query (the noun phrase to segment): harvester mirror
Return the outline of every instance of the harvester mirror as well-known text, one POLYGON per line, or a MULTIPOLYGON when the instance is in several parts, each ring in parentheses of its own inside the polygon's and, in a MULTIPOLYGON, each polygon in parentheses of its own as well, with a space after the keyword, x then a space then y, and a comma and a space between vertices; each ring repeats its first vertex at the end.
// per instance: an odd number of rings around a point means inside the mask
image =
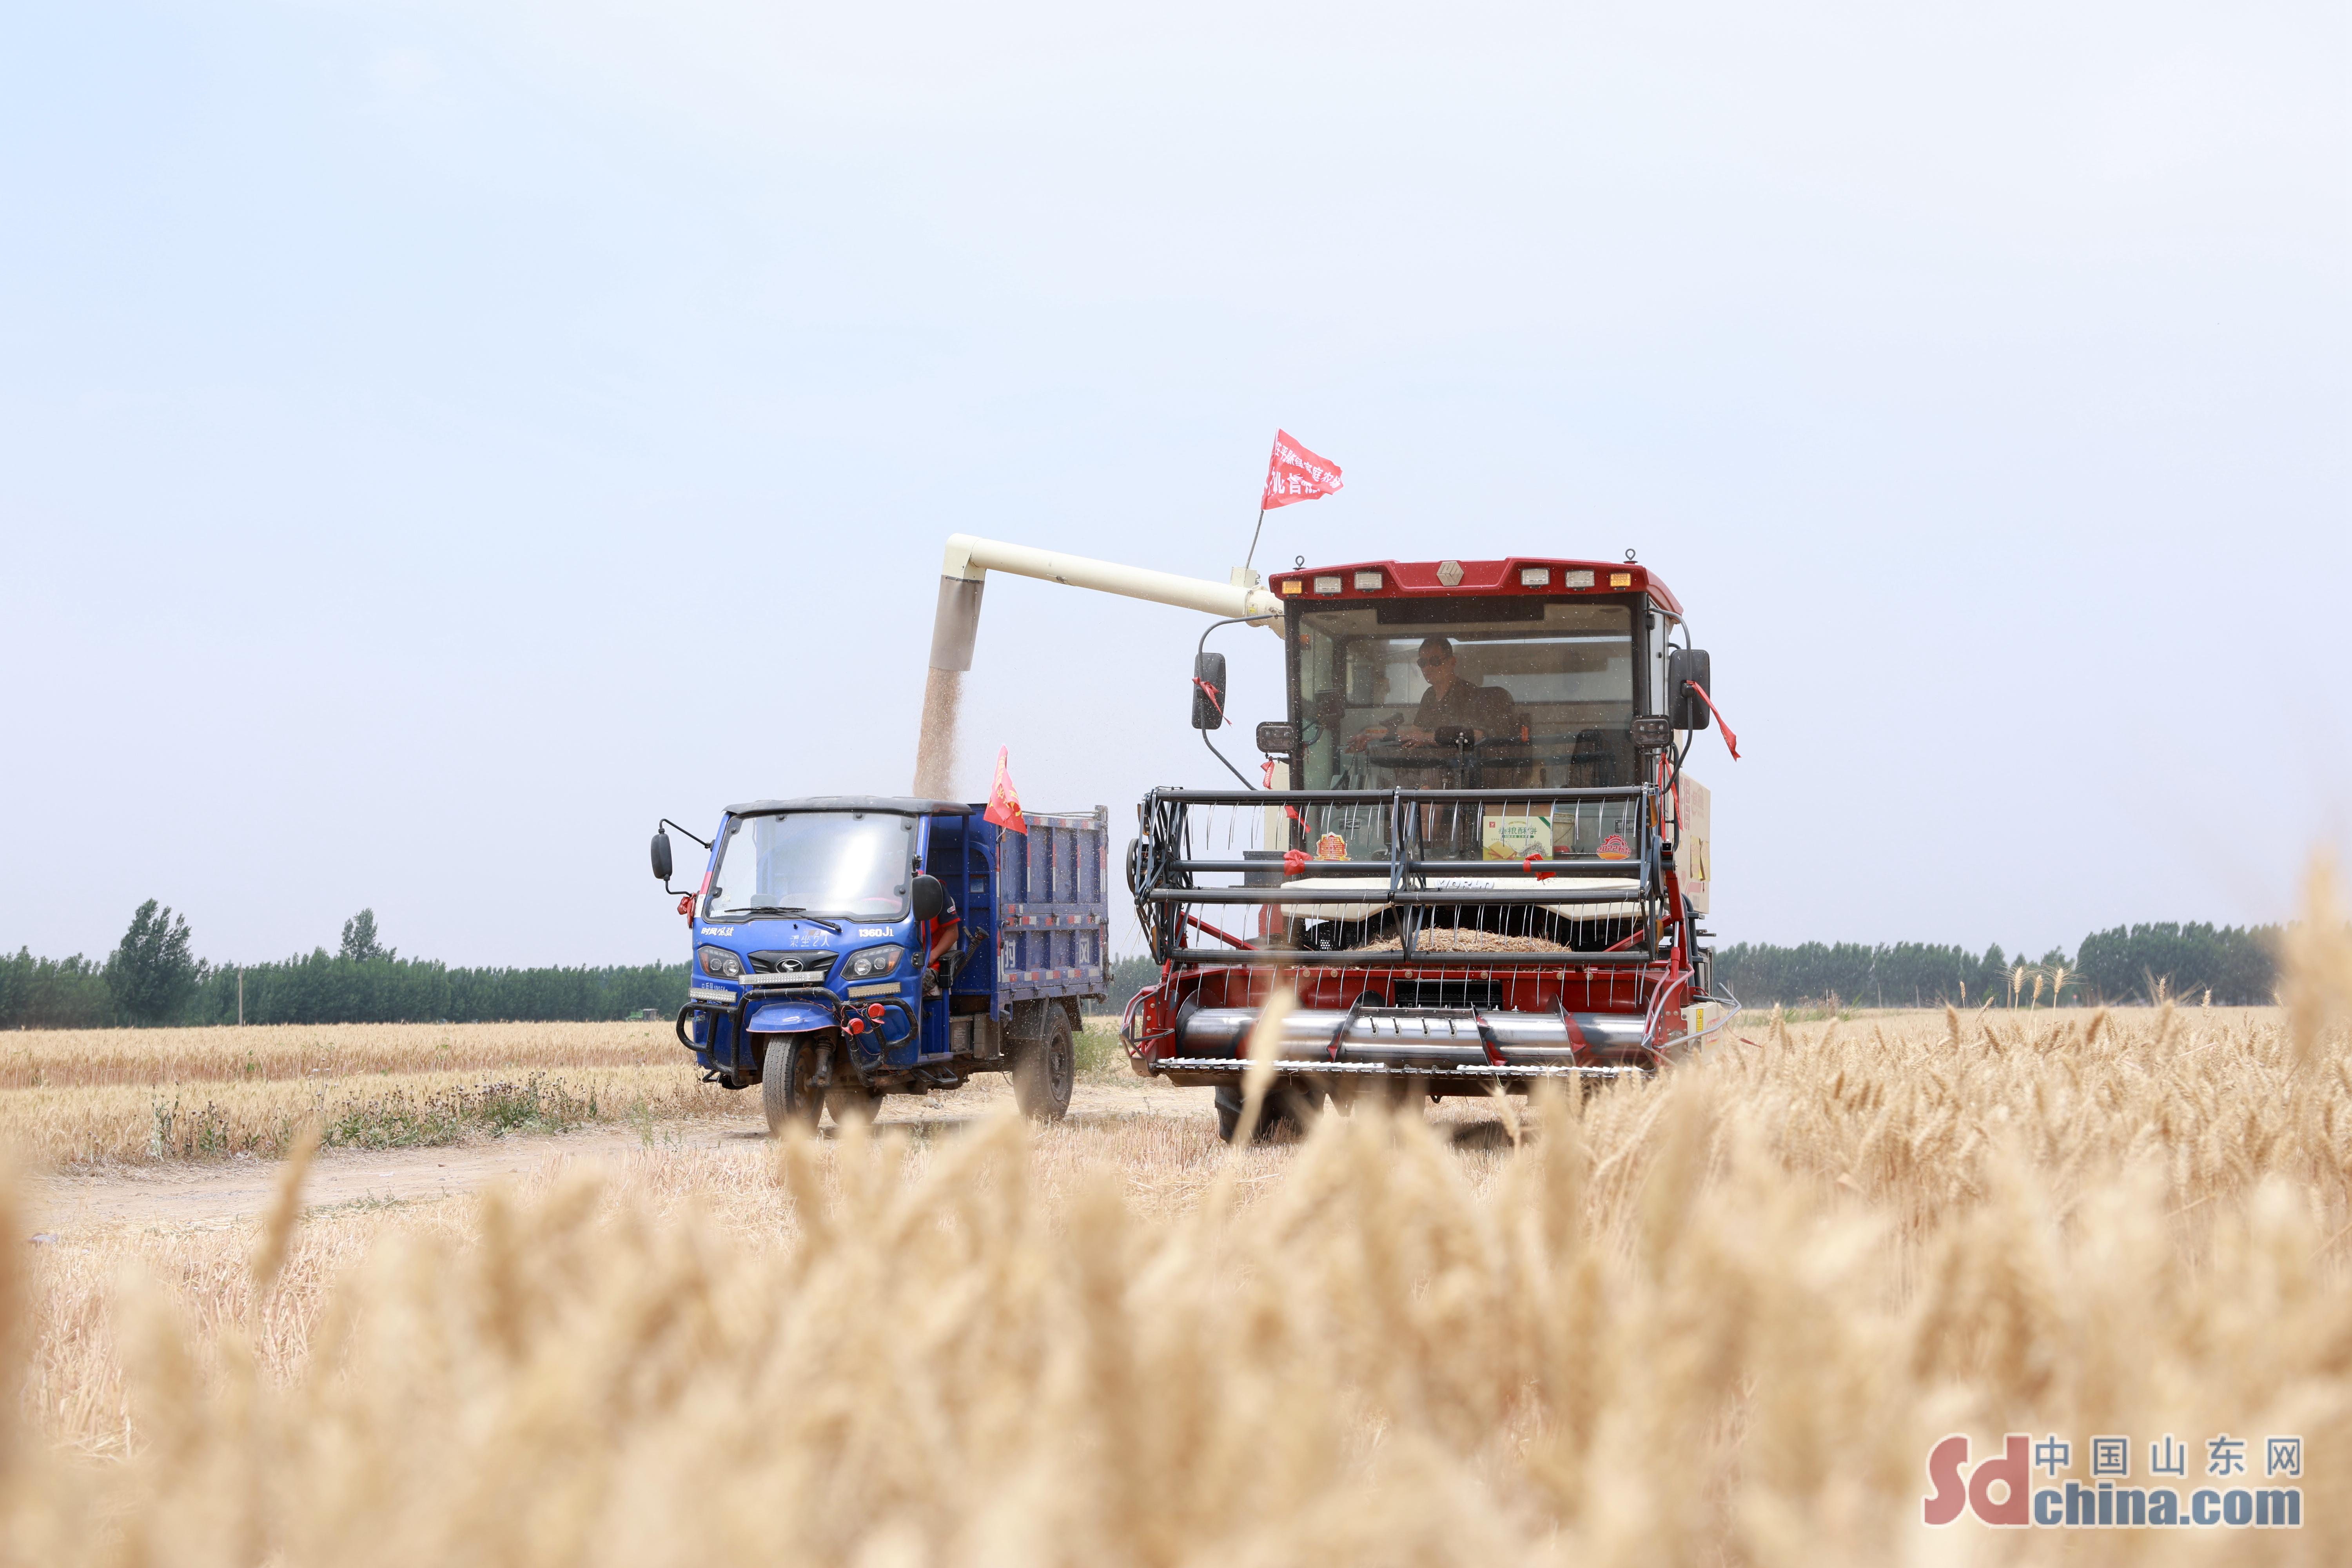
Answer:
POLYGON ((651 865, 655 879, 667 883, 672 874, 674 867, 671 843, 666 831, 658 829, 651 841, 651 865))
POLYGON ((946 895, 942 884, 934 877, 926 874, 916 876, 910 889, 912 911, 915 918, 923 921, 936 920, 946 908, 946 895))
POLYGON ((1669 710, 1675 730, 1694 731, 1708 728, 1711 718, 1710 709, 1698 694, 1687 689, 1691 684, 1711 696, 1711 660, 1706 650, 1675 648, 1668 651, 1668 688, 1671 698, 1669 710))
POLYGON ((1261 752, 1269 755, 1286 755, 1297 750, 1298 733, 1296 726, 1285 722, 1268 721, 1258 724, 1255 731, 1255 744, 1261 752))
POLYGON ((1226 659, 1223 654, 1203 652, 1197 656, 1192 687, 1192 726, 1200 731, 1213 731, 1223 726, 1226 692, 1226 659))

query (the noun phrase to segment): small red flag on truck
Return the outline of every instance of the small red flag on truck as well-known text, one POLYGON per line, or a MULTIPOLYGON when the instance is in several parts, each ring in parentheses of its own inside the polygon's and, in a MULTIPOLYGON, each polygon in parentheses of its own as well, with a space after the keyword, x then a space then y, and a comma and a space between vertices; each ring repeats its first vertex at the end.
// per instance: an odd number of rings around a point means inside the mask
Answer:
POLYGON ((1273 449, 1262 505, 1265 510, 1332 494, 1342 488, 1340 468, 1308 450, 1286 432, 1278 429, 1273 449))
POLYGON ((983 815, 985 821, 1013 832, 1026 834, 1027 827, 1020 805, 1017 792, 1009 775, 1008 748, 1001 746, 989 801, 983 815))

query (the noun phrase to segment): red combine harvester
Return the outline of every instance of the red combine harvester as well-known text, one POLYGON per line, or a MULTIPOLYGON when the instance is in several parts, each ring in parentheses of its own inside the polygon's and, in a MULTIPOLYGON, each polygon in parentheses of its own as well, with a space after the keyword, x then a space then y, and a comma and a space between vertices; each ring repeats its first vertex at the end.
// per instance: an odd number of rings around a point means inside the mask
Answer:
MULTIPOLYGON (((1710 986, 1707 795, 1681 764, 1711 714, 1709 657, 1691 646, 1680 601, 1639 563, 1515 558, 1502 561, 1372 562, 1277 574, 1289 720, 1257 727, 1266 782, 1304 787, 1151 790, 1128 861, 1128 881, 1161 978, 1128 1006, 1121 1033, 1138 1071, 1216 1089, 1222 1130, 1233 1136, 1252 1026, 1268 995, 1287 985, 1298 997, 1282 1029, 1268 1123, 1371 1090, 1399 1100, 1520 1090, 1539 1077, 1589 1080, 1652 1073, 1719 1030, 1728 1013, 1710 986)), ((1202 651, 1196 659, 1193 721, 1206 738, 1223 723, 1223 658, 1202 651)))
MULTIPOLYGON (((1269 590, 1244 567, 1224 584, 960 534, 947 541, 926 710, 951 711, 956 684, 968 668, 989 570, 1194 609, 1276 632, 1286 643, 1287 721, 1257 726, 1264 786, 1234 769, 1209 738, 1226 724, 1224 657, 1196 653, 1192 721, 1240 786, 1233 790, 1153 789, 1143 801, 1127 877, 1160 978, 1127 1007, 1120 1032, 1138 1072, 1215 1089, 1222 1129, 1230 1139, 1241 1113, 1247 1043, 1262 1005, 1281 987, 1294 991, 1263 1127, 1370 1091, 1396 1100, 1523 1090, 1537 1078, 1598 1081, 1653 1073, 1719 1031, 1738 1006, 1711 984, 1707 795, 1682 764, 1712 715, 1709 656, 1693 647, 1679 600, 1641 564, 1545 558, 1353 564, 1277 573, 1269 590)), ((917 779, 946 775, 953 731, 926 728, 917 779)))

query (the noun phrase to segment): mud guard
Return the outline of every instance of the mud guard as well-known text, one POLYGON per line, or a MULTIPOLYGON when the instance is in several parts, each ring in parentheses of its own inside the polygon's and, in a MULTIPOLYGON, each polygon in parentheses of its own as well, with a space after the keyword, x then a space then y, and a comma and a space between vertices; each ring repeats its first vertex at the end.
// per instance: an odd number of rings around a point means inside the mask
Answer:
POLYGON ((795 999, 762 1003, 752 1010, 745 1026, 747 1032, 761 1034, 799 1033, 835 1028, 836 1020, 833 1007, 808 1001, 795 999))
MULTIPOLYGON (((840 1021, 833 1005, 810 999, 793 998, 761 1003, 751 1012, 745 1026, 746 1034, 788 1034, 835 1029, 840 1021)), ((871 1033, 844 1037, 857 1068, 867 1071, 880 1064, 882 1054, 879 1042, 871 1033)))

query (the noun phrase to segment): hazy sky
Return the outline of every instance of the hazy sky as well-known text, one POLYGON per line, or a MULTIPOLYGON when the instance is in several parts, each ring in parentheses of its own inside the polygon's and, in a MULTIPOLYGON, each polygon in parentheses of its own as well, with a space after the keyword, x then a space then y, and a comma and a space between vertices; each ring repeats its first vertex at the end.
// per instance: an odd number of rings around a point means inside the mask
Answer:
MULTIPOLYGON (((1218 578, 1240 561, 1277 424, 1345 468, 1345 493, 1271 516, 1260 562, 1638 552, 1685 599, 1746 760, 1706 738, 1723 940, 1912 939, 2042 949, 2125 921, 2279 919, 2307 850, 2352 818, 2352 701, 2343 684, 2352 501, 2352 121, 2347 14, 2340 5, 11 5, 0 19, 0 652, 8 713, 0 804, 23 843, 0 867, 0 946, 102 952, 147 896, 185 910, 205 956, 251 961, 310 949, 365 904, 402 952, 475 963, 676 960, 685 942, 644 860, 658 815, 698 828, 743 797, 907 788, 941 539, 960 530, 1218 578)), ((999 576, 990 584, 967 731, 1039 806, 1109 805, 1122 847, 1143 788, 1221 777, 1182 721, 1196 616, 999 576)), ((1276 640, 1233 630, 1239 716, 1277 716, 1276 640)))

